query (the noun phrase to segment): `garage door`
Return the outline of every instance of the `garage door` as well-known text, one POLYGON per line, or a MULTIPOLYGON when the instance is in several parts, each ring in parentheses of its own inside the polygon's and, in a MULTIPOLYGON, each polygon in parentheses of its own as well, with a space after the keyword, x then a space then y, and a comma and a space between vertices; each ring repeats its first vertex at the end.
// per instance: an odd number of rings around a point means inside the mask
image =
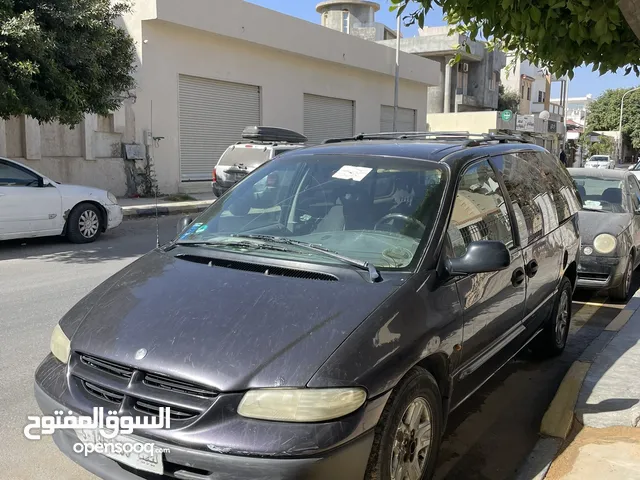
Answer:
POLYGON ((228 146, 240 140, 243 129, 247 126, 260 124, 260 87, 249 85, 181 75, 179 79, 180 168, 181 181, 197 181, 210 180, 213 167, 228 146))
MULTIPOLYGON (((396 131, 401 132, 411 132, 416 131, 416 109, 398 108, 396 123, 396 131)), ((394 110, 393 106, 381 105, 380 132, 393 132, 393 116, 394 110)))
POLYGON ((354 135, 354 101, 348 100, 314 95, 308 94, 304 94, 304 134, 312 144, 318 144, 329 138, 335 138, 350 137, 354 135))

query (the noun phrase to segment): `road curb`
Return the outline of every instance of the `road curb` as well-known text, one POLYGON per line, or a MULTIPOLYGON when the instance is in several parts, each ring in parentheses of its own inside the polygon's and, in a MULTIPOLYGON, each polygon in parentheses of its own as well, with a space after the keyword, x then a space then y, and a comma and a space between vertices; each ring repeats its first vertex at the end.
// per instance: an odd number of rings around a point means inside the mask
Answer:
POLYGON ((540 438, 531 453, 516 473, 516 480, 544 480, 557 454, 569 435, 576 420, 575 408, 584 382, 595 359, 626 324, 640 306, 639 290, 621 311, 589 345, 571 366, 562 381, 542 420, 540 428, 540 438))
POLYGON ((193 213, 198 213, 207 209, 213 202, 213 200, 206 200, 208 201, 188 202, 180 202, 173 204, 161 204, 157 206, 157 211, 155 205, 131 206, 122 207, 125 220, 134 218, 147 217, 152 217, 156 215, 156 210, 158 215, 186 214, 193 213))

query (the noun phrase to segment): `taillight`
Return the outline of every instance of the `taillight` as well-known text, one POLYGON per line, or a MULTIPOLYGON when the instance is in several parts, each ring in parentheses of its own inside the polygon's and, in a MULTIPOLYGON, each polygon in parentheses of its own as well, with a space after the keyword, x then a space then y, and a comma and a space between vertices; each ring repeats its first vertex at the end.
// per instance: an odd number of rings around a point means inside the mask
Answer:
POLYGON ((217 177, 216 172, 215 166, 212 172, 212 181, 215 182, 217 181, 217 177))

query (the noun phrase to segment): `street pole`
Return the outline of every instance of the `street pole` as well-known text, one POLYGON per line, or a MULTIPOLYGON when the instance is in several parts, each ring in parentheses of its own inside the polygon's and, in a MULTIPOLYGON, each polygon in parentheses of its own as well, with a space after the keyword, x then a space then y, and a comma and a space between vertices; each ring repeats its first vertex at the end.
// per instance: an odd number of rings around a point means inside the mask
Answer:
POLYGON ((623 145, 622 134, 622 125, 623 115, 624 99, 626 95, 640 89, 640 87, 636 87, 624 93, 622 97, 621 102, 619 122, 619 127, 618 134, 619 132, 618 145, 618 162, 622 164, 622 149, 623 145))
POLYGON ((396 54, 395 77, 394 100, 393 125, 393 132, 397 132, 397 117, 398 107, 399 85, 399 68, 400 46, 400 37, 401 19, 399 14, 397 20, 397 28, 396 35, 397 33, 396 46, 396 54))

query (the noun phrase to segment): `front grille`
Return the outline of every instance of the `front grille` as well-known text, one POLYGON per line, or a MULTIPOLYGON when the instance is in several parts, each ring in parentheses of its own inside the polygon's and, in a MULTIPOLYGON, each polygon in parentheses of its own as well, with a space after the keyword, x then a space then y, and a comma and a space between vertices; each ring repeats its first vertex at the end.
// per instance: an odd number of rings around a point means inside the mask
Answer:
POLYGON ((184 380, 141 370, 105 359, 82 353, 74 353, 69 364, 70 373, 80 384, 88 397, 98 399, 109 407, 116 406, 121 413, 133 415, 137 412, 145 415, 158 416, 160 407, 169 408, 169 414, 172 421, 184 422, 195 418, 206 411, 212 404, 218 392, 210 388, 184 380))
POLYGON ((118 393, 118 392, 103 388, 89 382, 83 381, 82 383, 87 392, 96 397, 108 402, 115 404, 120 404, 124 398, 124 394, 118 393))
POLYGON ((79 356, 81 362, 89 366, 100 370, 107 373, 125 378, 131 378, 133 372, 133 368, 88 355, 80 354, 79 356))
POLYGON ((174 379, 164 376, 153 374, 146 374, 143 381, 146 384, 152 387, 172 391, 194 396, 198 396, 206 398, 212 398, 217 396, 217 392, 207 388, 198 386, 192 383, 174 379))

